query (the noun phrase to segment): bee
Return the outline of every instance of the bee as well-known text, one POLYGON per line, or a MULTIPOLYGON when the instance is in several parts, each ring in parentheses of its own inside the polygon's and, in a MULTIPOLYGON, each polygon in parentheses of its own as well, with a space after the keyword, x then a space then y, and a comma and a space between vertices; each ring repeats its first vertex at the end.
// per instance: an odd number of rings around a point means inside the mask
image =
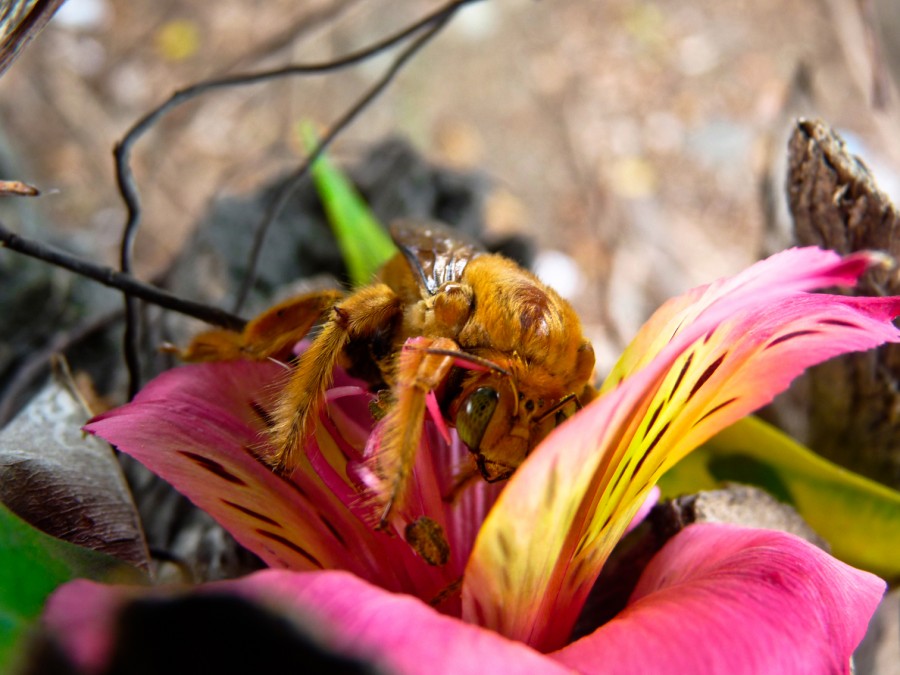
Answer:
POLYGON ((336 365, 371 384, 385 413, 375 431, 377 442, 372 466, 380 481, 375 497, 383 526, 395 511, 402 512, 427 409, 455 429, 474 459, 472 475, 493 483, 508 478, 542 439, 567 416, 597 395, 591 383, 595 354, 571 305, 531 273, 505 257, 489 253, 460 233, 442 224, 399 220, 390 230, 399 252, 384 265, 374 282, 346 296, 334 290, 306 294, 281 303, 249 322, 242 335, 216 330, 197 336, 184 355, 194 360, 252 357, 258 359, 281 356, 323 318, 321 329, 298 359, 271 416, 270 437, 272 452, 263 459, 276 471, 289 474, 301 461, 304 440, 313 432, 336 365))

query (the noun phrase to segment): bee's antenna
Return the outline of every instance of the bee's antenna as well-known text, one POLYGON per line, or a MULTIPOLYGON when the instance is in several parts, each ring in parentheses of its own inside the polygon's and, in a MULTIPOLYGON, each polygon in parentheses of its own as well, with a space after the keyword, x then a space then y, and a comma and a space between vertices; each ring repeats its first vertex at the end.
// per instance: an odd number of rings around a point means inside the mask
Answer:
POLYGON ((570 393, 562 398, 548 410, 535 420, 536 424, 541 422, 551 415, 557 412, 567 404, 574 399, 577 409, 580 410, 582 406, 574 393, 570 393))
POLYGON ((422 348, 423 351, 429 354, 455 357, 458 365, 474 370, 490 370, 506 377, 512 377, 512 373, 492 361, 461 351, 436 348, 422 348))

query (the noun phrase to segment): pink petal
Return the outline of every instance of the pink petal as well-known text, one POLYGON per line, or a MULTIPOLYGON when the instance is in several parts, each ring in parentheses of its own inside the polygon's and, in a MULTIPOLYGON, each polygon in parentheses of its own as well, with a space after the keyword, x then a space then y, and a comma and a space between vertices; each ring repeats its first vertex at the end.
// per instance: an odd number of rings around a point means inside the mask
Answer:
POLYGON ((293 574, 273 570, 258 573, 238 582, 225 582, 230 586, 300 608, 322 618, 324 622, 334 628, 332 645, 337 649, 372 657, 401 673, 494 673, 551 674, 571 672, 523 644, 508 640, 495 633, 440 614, 424 603, 408 595, 389 593, 347 573, 334 572, 328 573, 293 574))
MULTIPOLYGON (((131 403, 93 419, 85 429, 100 436, 145 465, 221 523, 241 543, 272 566, 301 570, 345 569, 385 587, 431 598, 459 575, 460 568, 443 570, 429 566, 399 538, 375 531, 353 510, 354 495, 347 485, 345 502, 313 470, 297 470, 290 480, 276 474, 256 457, 256 450, 264 444, 264 413, 285 371, 273 363, 221 362, 186 366, 169 371, 149 383, 131 403)), ((325 435, 320 436, 321 442, 335 446, 325 435)), ((317 455, 323 468, 328 462, 317 455)))
POLYGON ((661 491, 658 486, 654 486, 649 492, 640 507, 635 514, 625 531, 626 534, 630 532, 640 524, 657 504, 661 495, 661 491))
POLYGON ((581 610, 585 598, 609 553, 637 512, 650 485, 642 497, 605 524, 602 538, 588 540, 588 530, 601 502, 600 489, 609 482, 610 456, 631 421, 646 411, 645 393, 660 375, 647 368, 623 383, 616 391, 599 398, 554 431, 530 456, 511 478, 481 528, 466 569, 463 586, 463 618, 549 652, 564 644, 581 610), (589 565, 572 565, 574 555, 587 550, 593 555, 589 565))
POLYGON ((868 267, 881 261, 881 256, 873 253, 859 253, 842 258, 833 251, 808 247, 785 250, 753 265, 734 277, 724 278, 710 284, 696 288, 663 304, 642 327, 620 358, 604 385, 604 391, 649 362, 684 328, 696 320, 699 315, 717 304, 750 306, 769 302, 779 297, 795 295, 799 292, 834 286, 853 286, 868 267))
POLYGON ((145 589, 106 585, 79 579, 59 587, 48 599, 44 611, 43 622, 75 665, 90 673, 98 672, 105 666, 114 643, 116 615, 123 604, 131 597, 140 595, 145 589))
POLYGON ((891 321, 900 311, 900 298, 858 298, 802 293, 797 295, 773 299, 762 307, 735 307, 732 314, 706 333, 701 340, 687 344, 697 326, 706 327, 704 319, 685 329, 665 351, 683 350, 649 400, 648 415, 632 430, 633 436, 620 458, 626 466, 622 477, 636 484, 655 484, 661 475, 694 448, 737 420, 767 404, 808 367, 843 353, 870 349, 883 343, 900 341, 900 333, 891 321))
POLYGON ((811 288, 818 283, 848 283, 864 269, 867 256, 844 259, 817 249, 794 249, 751 268, 741 275, 687 295, 694 305, 679 300, 676 325, 666 325, 665 339, 674 336, 652 361, 629 376, 551 434, 516 472, 484 523, 468 565, 463 590, 463 617, 548 652, 563 643, 606 558, 662 472, 721 428, 768 402, 806 367, 840 353, 871 348, 883 342, 900 340, 900 333, 889 321, 900 312, 900 299, 813 295, 797 290, 811 288), (785 288, 771 274, 784 274, 785 288))
POLYGON ((131 403, 96 418, 84 427, 143 463, 227 527, 239 540, 273 566, 311 569, 335 566, 343 556, 338 543, 310 532, 310 522, 319 517, 316 505, 287 481, 280 478, 255 457, 254 449, 262 443, 262 419, 253 419, 253 406, 262 407, 262 393, 281 375, 281 369, 271 363, 231 362, 186 366, 169 371, 152 381, 131 403), (315 541, 315 548, 293 540, 315 541))
MULTIPOLYGON (((445 616, 412 596, 389 593, 345 572, 304 573, 268 569, 241 579, 206 585, 199 592, 230 592, 262 602, 288 615, 296 614, 303 623, 318 625, 325 643, 337 651, 385 665, 387 672, 415 674, 426 672, 435 674, 494 673, 532 675, 571 675, 572 671, 522 644, 510 641, 494 633, 445 616)), ((108 654, 114 621, 113 611, 139 590, 105 586, 91 582, 80 581, 64 585, 50 598, 44 621, 62 640, 67 652, 78 657, 78 663, 96 668, 103 663, 108 654), (98 640, 105 633, 107 641, 98 640)))
POLYGON ((871 574, 851 568, 804 541, 786 533, 717 524, 699 524, 688 527, 669 542, 648 565, 624 612, 598 630, 552 655, 582 673, 727 673, 734 675, 765 673, 848 673, 851 654, 861 640, 884 591, 885 583, 871 574))

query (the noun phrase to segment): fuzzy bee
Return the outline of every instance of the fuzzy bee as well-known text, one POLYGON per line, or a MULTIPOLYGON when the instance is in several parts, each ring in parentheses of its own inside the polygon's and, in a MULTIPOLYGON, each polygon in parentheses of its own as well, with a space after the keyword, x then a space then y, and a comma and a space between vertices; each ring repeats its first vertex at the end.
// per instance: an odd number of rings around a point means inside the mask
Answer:
POLYGON ((340 365, 378 390, 383 416, 375 432, 378 440, 373 466, 381 481, 374 498, 380 507, 382 525, 397 510, 402 511, 429 401, 435 401, 440 415, 471 451, 474 461, 473 473, 490 482, 508 479, 535 446, 563 419, 597 395, 591 381, 594 364, 594 352, 571 305, 527 270, 499 255, 488 253, 456 231, 440 224, 400 221, 390 231, 399 251, 382 269, 374 282, 347 295, 331 290, 302 295, 275 306, 249 323, 242 334, 216 330, 197 336, 184 355, 189 359, 265 358, 282 355, 324 318, 321 329, 294 365, 274 411, 270 435, 272 453, 263 458, 278 472, 290 473, 300 461, 304 439, 313 432, 335 367, 340 365))

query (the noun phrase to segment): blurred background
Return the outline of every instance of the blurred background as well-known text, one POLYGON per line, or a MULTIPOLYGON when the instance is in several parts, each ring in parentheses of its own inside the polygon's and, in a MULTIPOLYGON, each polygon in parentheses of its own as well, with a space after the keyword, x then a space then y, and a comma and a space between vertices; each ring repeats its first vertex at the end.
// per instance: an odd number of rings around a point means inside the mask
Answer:
MULTIPOLYGON (((651 311, 668 296, 738 269, 790 241, 783 195, 785 144, 791 121, 798 115, 822 117, 845 135, 888 192, 895 190, 900 141, 894 82, 900 49, 900 8, 890 0, 796 0, 641 2, 630 0, 487 0, 467 5, 338 139, 331 153, 340 163, 351 166, 389 135, 405 137, 430 163, 476 176, 484 191, 483 216, 488 236, 524 233, 538 244, 537 270, 573 300, 597 343, 601 366, 606 366, 651 311)), ((428 0, 329 0, 195 3, 151 0, 69 0, 0 80, 0 178, 27 181, 44 192, 38 200, 3 199, 0 214, 7 225, 24 233, 64 233, 70 244, 100 263, 115 264, 125 212, 116 188, 111 150, 132 124, 176 90, 205 78, 293 63, 327 61, 372 43, 442 5, 428 0)), ((252 194, 303 161, 296 125, 307 119, 326 129, 382 74, 396 50, 340 72, 288 78, 205 95, 166 115, 135 147, 133 162, 144 206, 136 251, 137 273, 148 280, 166 269, 215 200, 252 194)))
MULTIPOLYGON (((651 312, 668 297, 739 269, 793 242, 784 189, 787 139, 797 116, 820 117, 838 130, 887 193, 900 198, 900 112, 896 86, 900 69, 900 3, 895 0, 658 0, 484 0, 466 5, 337 139, 330 154, 375 196, 410 204, 428 192, 431 211, 455 211, 492 240, 517 236, 533 243, 533 267, 575 304, 594 343, 601 375, 651 312), (383 144, 399 137, 410 146, 383 144), (415 171, 398 170, 398 157, 415 171)), ((201 80, 298 63, 324 63, 370 45, 445 5, 434 0, 219 0, 215 3, 166 0, 68 0, 0 79, 0 180, 23 180, 43 192, 37 199, 0 197, 0 222, 17 233, 61 245, 101 264, 116 266, 126 211, 116 186, 112 149, 138 120, 178 90, 201 80)), ((310 120, 322 131, 332 126, 388 69, 399 48, 336 73, 296 76, 207 93, 165 115, 134 147, 132 161, 144 208, 134 258, 141 279, 169 282, 180 294, 228 307, 215 265, 203 251, 221 245, 215 235, 229 231, 240 257, 275 185, 304 161, 299 123, 310 120)), ((122 398, 124 370, 119 357, 121 296, 47 266, 0 251, 0 427, 40 383, 53 351, 78 344, 86 354, 67 353, 75 369, 94 365, 86 385, 122 398)), ((300 275, 306 259, 320 254, 315 237, 280 244, 300 222, 310 186, 275 224, 262 257, 264 275, 277 267, 282 281, 300 275)), ((15 25, 16 12, 43 0, 0 0, 0 38, 15 25)), ((147 365, 174 330, 145 337, 145 376, 166 364, 147 365)), ((896 642, 896 592, 888 610, 892 628, 877 629, 896 642)), ((166 539, 151 524, 146 522, 151 541, 166 539)), ((147 512, 162 511, 150 500, 147 512)))

